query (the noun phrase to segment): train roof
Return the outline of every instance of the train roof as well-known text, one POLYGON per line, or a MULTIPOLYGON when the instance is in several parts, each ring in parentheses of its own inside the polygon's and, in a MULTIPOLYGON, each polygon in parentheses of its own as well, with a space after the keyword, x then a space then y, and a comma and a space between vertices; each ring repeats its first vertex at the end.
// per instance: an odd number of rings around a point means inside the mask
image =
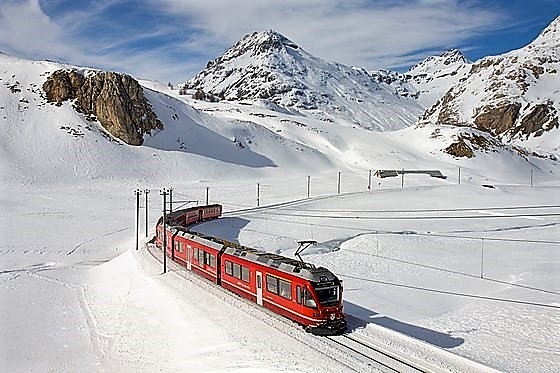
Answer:
MULTIPOLYGON (((298 276, 314 282, 324 282, 333 281, 337 279, 335 275, 326 268, 317 266, 294 258, 290 258, 261 250, 247 247, 233 242, 191 231, 186 226, 174 226, 169 228, 175 234, 189 239, 215 249, 220 250, 225 247, 225 253, 242 258, 249 261, 280 270, 280 271, 298 276)), ((175 211, 167 216, 177 217, 189 211, 198 209, 198 207, 175 211)), ((211 205, 206 207, 216 207, 221 205, 211 205)))
POLYGON ((290 273, 303 278, 316 282, 324 282, 333 281, 337 278, 334 274, 324 267, 316 267, 312 264, 295 259, 286 257, 280 255, 251 248, 243 247, 226 247, 225 253, 243 258, 243 259, 247 260, 280 270, 280 271, 290 273))
POLYGON ((248 247, 222 239, 205 235, 195 232, 185 230, 178 234, 185 236, 189 236, 189 239, 214 248, 218 250, 225 246, 225 253, 242 258, 249 261, 280 270, 280 271, 288 273, 316 282, 324 282, 333 281, 337 278, 334 274, 324 267, 317 267, 310 263, 304 262, 294 258, 290 258, 261 250, 248 247))

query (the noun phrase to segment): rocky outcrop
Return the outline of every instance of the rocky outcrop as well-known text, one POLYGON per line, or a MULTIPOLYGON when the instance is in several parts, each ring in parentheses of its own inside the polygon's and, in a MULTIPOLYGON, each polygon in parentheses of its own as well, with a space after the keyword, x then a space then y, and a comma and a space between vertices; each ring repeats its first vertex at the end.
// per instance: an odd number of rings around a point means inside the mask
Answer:
POLYGON ((43 89, 49 102, 55 102, 59 105, 65 100, 74 100, 74 106, 76 110, 90 117, 95 117, 110 134, 130 145, 143 145, 143 135, 149 133, 153 130, 163 128, 162 124, 153 111, 151 106, 145 97, 142 88, 136 80, 128 75, 111 72, 91 72, 85 75, 75 70, 58 70, 51 75, 43 85, 43 89))
POLYGON ((489 133, 493 135, 500 135, 512 130, 515 125, 521 107, 521 103, 507 103, 507 102, 495 107, 486 106, 481 108, 481 113, 474 120, 476 127, 481 130, 489 133))

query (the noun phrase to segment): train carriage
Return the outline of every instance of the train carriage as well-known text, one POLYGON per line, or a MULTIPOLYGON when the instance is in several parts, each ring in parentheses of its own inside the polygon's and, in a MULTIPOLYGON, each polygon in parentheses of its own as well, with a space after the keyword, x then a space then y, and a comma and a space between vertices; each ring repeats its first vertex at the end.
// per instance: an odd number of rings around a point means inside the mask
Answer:
MULTIPOLYGON (((211 205, 180 210, 168 215, 166 223, 173 225, 167 228, 166 238, 167 254, 191 271, 249 300, 288 318, 304 326, 307 330, 317 334, 337 334, 343 332, 346 328, 342 302, 342 284, 334 274, 325 268, 260 250, 249 248, 224 240, 199 234, 189 230, 189 226, 198 222, 219 217, 222 211, 221 205, 211 205)), ((162 248, 163 240, 163 218, 160 218, 156 227, 155 245, 162 248)))
POLYGON ((221 257, 222 273, 222 286, 262 306, 291 319, 305 326, 308 330, 318 334, 331 334, 340 332, 346 328, 342 304, 342 284, 328 269, 321 267, 317 268, 311 264, 258 250, 242 247, 227 247, 221 257))

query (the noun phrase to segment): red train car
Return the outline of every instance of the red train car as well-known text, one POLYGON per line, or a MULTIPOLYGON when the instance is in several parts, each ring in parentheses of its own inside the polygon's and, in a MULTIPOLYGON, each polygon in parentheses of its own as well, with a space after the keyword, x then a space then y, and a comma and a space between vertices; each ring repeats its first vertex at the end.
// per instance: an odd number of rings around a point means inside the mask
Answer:
MULTIPOLYGON (((166 253, 191 271, 247 299, 303 325, 307 330, 316 334, 338 334, 346 329, 346 325, 342 302, 342 285, 339 279, 328 269, 268 252, 249 248, 224 240, 195 233, 188 230, 188 225, 219 217, 222 211, 220 204, 179 210, 169 215, 166 223, 170 225, 166 233, 166 253)), ((156 229, 156 244, 161 248, 163 243, 163 219, 159 219, 156 229)))
POLYGON ((258 250, 242 247, 226 246, 221 258, 222 286, 260 305, 297 322, 315 334, 336 334, 345 330, 346 326, 342 303, 342 285, 339 279, 327 269, 297 260, 258 250))

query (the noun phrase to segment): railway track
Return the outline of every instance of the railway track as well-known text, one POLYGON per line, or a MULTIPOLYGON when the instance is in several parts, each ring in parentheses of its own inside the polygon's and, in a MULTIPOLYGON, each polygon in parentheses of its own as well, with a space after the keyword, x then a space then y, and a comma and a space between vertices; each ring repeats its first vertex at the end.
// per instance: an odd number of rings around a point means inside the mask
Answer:
MULTIPOLYGON (((248 305, 251 309, 250 315, 282 333, 286 334, 303 344, 312 348, 345 367, 345 371, 362 372, 444 372, 449 371, 407 357, 401 356, 397 353, 389 351, 380 344, 358 333, 350 333, 338 336, 331 336, 325 337, 317 336, 304 332, 302 328, 291 321, 264 308, 258 307, 253 303, 209 282, 189 272, 183 267, 169 258, 168 263, 169 269, 181 277, 190 279, 203 289, 207 293, 213 293, 217 298, 223 299, 239 308, 238 302, 248 305)), ((149 244, 146 251, 155 259, 161 263, 163 259, 162 252, 149 244)))
POLYGON ((354 336, 352 333, 339 336, 330 336, 325 337, 340 348, 348 351, 349 353, 363 361, 364 363, 376 368, 383 372, 397 372, 401 373, 416 372, 423 372, 425 373, 437 371, 437 367, 427 367, 424 363, 415 362, 409 359, 390 352, 385 349, 375 345, 362 337, 354 336))

